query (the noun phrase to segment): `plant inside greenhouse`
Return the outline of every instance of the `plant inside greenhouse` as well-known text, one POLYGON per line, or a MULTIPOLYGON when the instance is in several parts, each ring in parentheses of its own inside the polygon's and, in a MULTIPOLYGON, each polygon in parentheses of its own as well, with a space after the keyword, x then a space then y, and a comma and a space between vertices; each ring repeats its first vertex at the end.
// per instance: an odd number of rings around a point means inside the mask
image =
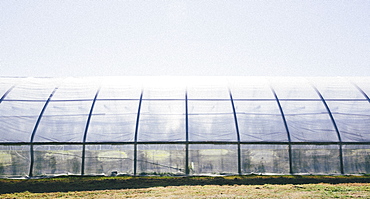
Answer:
POLYGON ((370 174, 370 77, 364 77, 205 77, 198 76, 160 77, 126 77, 80 77, 58 78, 0 77, 0 177, 29 177, 71 175, 218 175, 279 174, 370 174))

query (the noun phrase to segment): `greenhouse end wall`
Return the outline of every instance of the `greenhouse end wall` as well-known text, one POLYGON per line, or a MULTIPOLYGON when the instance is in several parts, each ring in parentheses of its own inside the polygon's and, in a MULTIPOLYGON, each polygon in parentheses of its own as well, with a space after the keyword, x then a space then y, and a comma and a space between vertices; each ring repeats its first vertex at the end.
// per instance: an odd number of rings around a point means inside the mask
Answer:
POLYGON ((255 173, 262 174, 370 174, 370 77, 337 77, 309 78, 287 77, 107 77, 55 78, 0 78, 0 177, 27 177, 70 175, 243 175, 255 173))

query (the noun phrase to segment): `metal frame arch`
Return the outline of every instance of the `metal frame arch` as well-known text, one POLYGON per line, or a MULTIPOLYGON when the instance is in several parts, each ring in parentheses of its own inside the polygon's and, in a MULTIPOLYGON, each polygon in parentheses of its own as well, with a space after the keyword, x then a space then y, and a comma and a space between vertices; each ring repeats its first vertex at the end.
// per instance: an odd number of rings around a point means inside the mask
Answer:
POLYGON ((317 88, 313 85, 312 86, 316 92, 319 96, 325 107, 328 113, 330 118, 332 121, 334 127, 337 134, 338 140, 340 142, 342 142, 341 136, 338 128, 336 124, 336 122, 328 105, 329 104, 327 104, 325 99, 317 88))
POLYGON ((86 142, 87 134, 91 119, 92 114, 95 104, 95 103, 100 91, 100 88, 98 88, 98 89, 93 100, 90 110, 88 118, 86 124, 84 132, 83 141, 82 157, 81 170, 81 175, 84 175, 85 167, 85 160, 86 146, 86 142))
POLYGON ((290 132, 288 126, 285 116, 284 112, 279 99, 272 85, 270 85, 270 88, 274 96, 276 101, 279 108, 280 113, 283 120, 283 121, 286 131, 289 144, 288 146, 289 160, 289 173, 291 174, 295 173, 293 172, 292 155, 292 148, 290 132))
POLYGON ((8 89, 3 95, 0 99, 0 105, 2 102, 6 97, 16 86, 17 85, 14 85, 8 89))
POLYGON ((351 81, 350 82, 355 88, 356 86, 356 89, 362 93, 362 94, 368 101, 370 104, 370 99, 368 95, 366 94, 364 90, 360 88, 357 84, 351 81))
POLYGON ((326 109, 334 127, 337 134, 338 139, 339 143, 339 150, 340 166, 340 170, 341 174, 344 174, 343 154, 342 145, 342 141, 340 133, 338 128, 334 117, 326 101, 318 89, 312 84, 311 85, 316 92, 319 96, 326 109))
POLYGON ((231 89, 229 87, 228 90, 230 98, 231 104, 233 111, 234 118, 236 131, 238 144, 238 174, 240 175, 242 174, 241 161, 241 146, 240 142, 241 142, 239 129, 237 116, 236 111, 235 105, 234 102, 232 95, 231 89))
POLYGON ((24 81, 25 83, 27 78, 23 78, 18 82, 17 82, 6 91, 3 95, 0 100, 0 104, 3 102, 1 101, 5 101, 4 100, 11 91, 20 84, 24 83, 24 81))
POLYGON ((46 109, 51 99, 55 93, 57 91, 58 87, 55 87, 51 94, 50 94, 43 107, 36 122, 30 138, 30 160, 29 177, 32 177, 33 175, 34 156, 33 143, 34 138, 41 120, 46 109))
POLYGON ((137 147, 138 143, 137 145, 138 132, 140 116, 142 101, 143 97, 144 89, 142 89, 140 96, 138 108, 136 123, 134 138, 134 174, 136 177, 137 169, 137 147))

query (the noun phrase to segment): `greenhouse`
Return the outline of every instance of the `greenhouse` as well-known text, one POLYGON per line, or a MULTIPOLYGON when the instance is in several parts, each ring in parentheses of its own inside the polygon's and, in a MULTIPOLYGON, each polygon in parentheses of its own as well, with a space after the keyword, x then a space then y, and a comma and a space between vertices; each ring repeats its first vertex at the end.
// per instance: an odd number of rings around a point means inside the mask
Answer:
POLYGON ((0 77, 0 178, 69 175, 231 175, 266 174, 370 174, 370 77, 180 77, 140 77, 86 77, 52 78, 0 77))

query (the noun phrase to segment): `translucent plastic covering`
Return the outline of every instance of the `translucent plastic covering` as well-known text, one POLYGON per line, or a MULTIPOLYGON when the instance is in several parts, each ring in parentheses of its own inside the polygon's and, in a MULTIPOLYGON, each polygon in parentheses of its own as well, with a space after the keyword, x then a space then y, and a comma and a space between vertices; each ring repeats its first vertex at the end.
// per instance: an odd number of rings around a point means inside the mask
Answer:
POLYGON ((73 174, 109 175, 124 174, 136 175, 171 174, 181 175, 214 174, 285 173, 370 173, 369 159, 370 139, 370 77, 317 77, 313 78, 277 77, 96 77, 70 78, 5 78, 0 78, 0 176, 5 177, 73 174))
POLYGON ((236 111, 241 141, 249 142, 253 141, 254 142, 264 141, 273 142, 288 141, 288 137, 286 129, 278 106, 276 101, 235 101, 236 111))
POLYGON ((29 171, 30 161, 30 147, 27 145, 8 146, 0 145, 0 175, 3 176, 23 176, 27 175, 29 171))
POLYGON ((232 108, 230 101, 189 101, 188 109, 189 119, 189 140, 192 141, 237 141, 237 136, 235 128, 235 124, 233 115, 232 108), (213 136, 212 140, 208 139, 213 136))
POLYGON ((292 158, 293 170, 298 173, 308 174, 312 173, 331 174, 341 174, 340 155, 341 151, 338 145, 299 145, 297 146, 292 146, 292 158))
POLYGON ((81 142, 83 139, 84 131, 92 102, 90 101, 56 101, 58 102, 51 101, 48 105, 41 119, 37 130, 34 135, 34 142, 81 142))
POLYGON ((344 145, 343 148, 343 153, 344 165, 345 173, 370 173, 370 146, 368 145, 344 145))
MULTIPOLYGON (((91 119, 89 126, 86 140, 89 142, 93 141, 96 142, 115 142, 119 141, 121 142, 134 141, 134 134, 135 130, 138 106, 140 100, 97 100, 94 107, 91 119)), ((86 115, 85 119, 88 117, 86 115)))
POLYGON ((176 174, 183 174, 185 170, 185 153, 183 152, 185 148, 184 145, 172 144, 155 144, 151 145, 141 145, 138 147, 137 170, 138 173, 142 175, 165 174, 171 173, 176 174))
POLYGON ((51 174, 57 174, 61 173, 70 174, 81 174, 81 157, 82 147, 73 145, 40 145, 34 147, 34 165, 33 170, 35 176, 46 174, 44 173, 51 174))
POLYGON ((323 78, 311 78, 310 80, 318 89, 321 93, 325 99, 364 99, 364 97, 360 91, 352 84, 350 83, 348 79, 341 78, 337 77, 339 78, 331 78, 327 79, 323 78))
POLYGON ((360 77, 356 78, 351 78, 349 79, 354 86, 364 95, 364 97, 368 99, 369 101, 370 93, 370 89, 369 78, 365 77, 360 77))
POLYGON ((328 105, 332 111, 332 113, 338 127, 341 137, 342 141, 349 142, 370 142, 370 107, 368 102, 364 101, 329 101, 328 105))
POLYGON ((53 90, 55 88, 61 83, 62 79, 42 78, 29 78, 21 79, 15 78, 17 79, 12 79, 8 81, 9 83, 14 86, 11 91, 7 94, 5 99, 8 100, 33 100, 46 101, 53 90))
POLYGON ((166 100, 158 101, 142 100, 141 110, 139 123, 138 136, 138 141, 185 141, 185 134, 186 136, 184 125, 185 127, 185 105, 184 101, 168 101, 166 100))
POLYGON ((289 173, 289 151, 287 145, 241 145, 242 152, 241 150, 242 166, 242 172, 246 174, 251 173, 289 173))
POLYGON ((226 174, 235 173, 238 168, 238 153, 236 145, 214 145, 210 144, 206 145, 199 145, 195 144, 189 146, 189 168, 191 174, 202 174, 206 173, 210 174, 214 173, 221 174, 226 174))
POLYGON ((7 94, 9 92, 17 85, 20 84, 18 83, 24 79, 22 78, 0 78, 0 100, 2 100, 7 94))
POLYGON ((325 107, 321 101, 282 101, 282 105, 289 129, 292 141, 307 142, 322 142, 339 141, 337 133, 325 107))
MULTIPOLYGON (((85 168, 85 172, 94 175, 100 175, 114 172, 118 171, 126 173, 133 173, 133 166, 134 154, 133 145, 87 145, 86 147, 85 168)), ((75 165, 80 164, 79 167, 75 167, 75 172, 77 169, 81 169, 81 163, 76 161, 75 165)), ((81 160, 81 155, 78 159, 81 160)), ((74 168, 72 165, 72 169, 74 168)))

